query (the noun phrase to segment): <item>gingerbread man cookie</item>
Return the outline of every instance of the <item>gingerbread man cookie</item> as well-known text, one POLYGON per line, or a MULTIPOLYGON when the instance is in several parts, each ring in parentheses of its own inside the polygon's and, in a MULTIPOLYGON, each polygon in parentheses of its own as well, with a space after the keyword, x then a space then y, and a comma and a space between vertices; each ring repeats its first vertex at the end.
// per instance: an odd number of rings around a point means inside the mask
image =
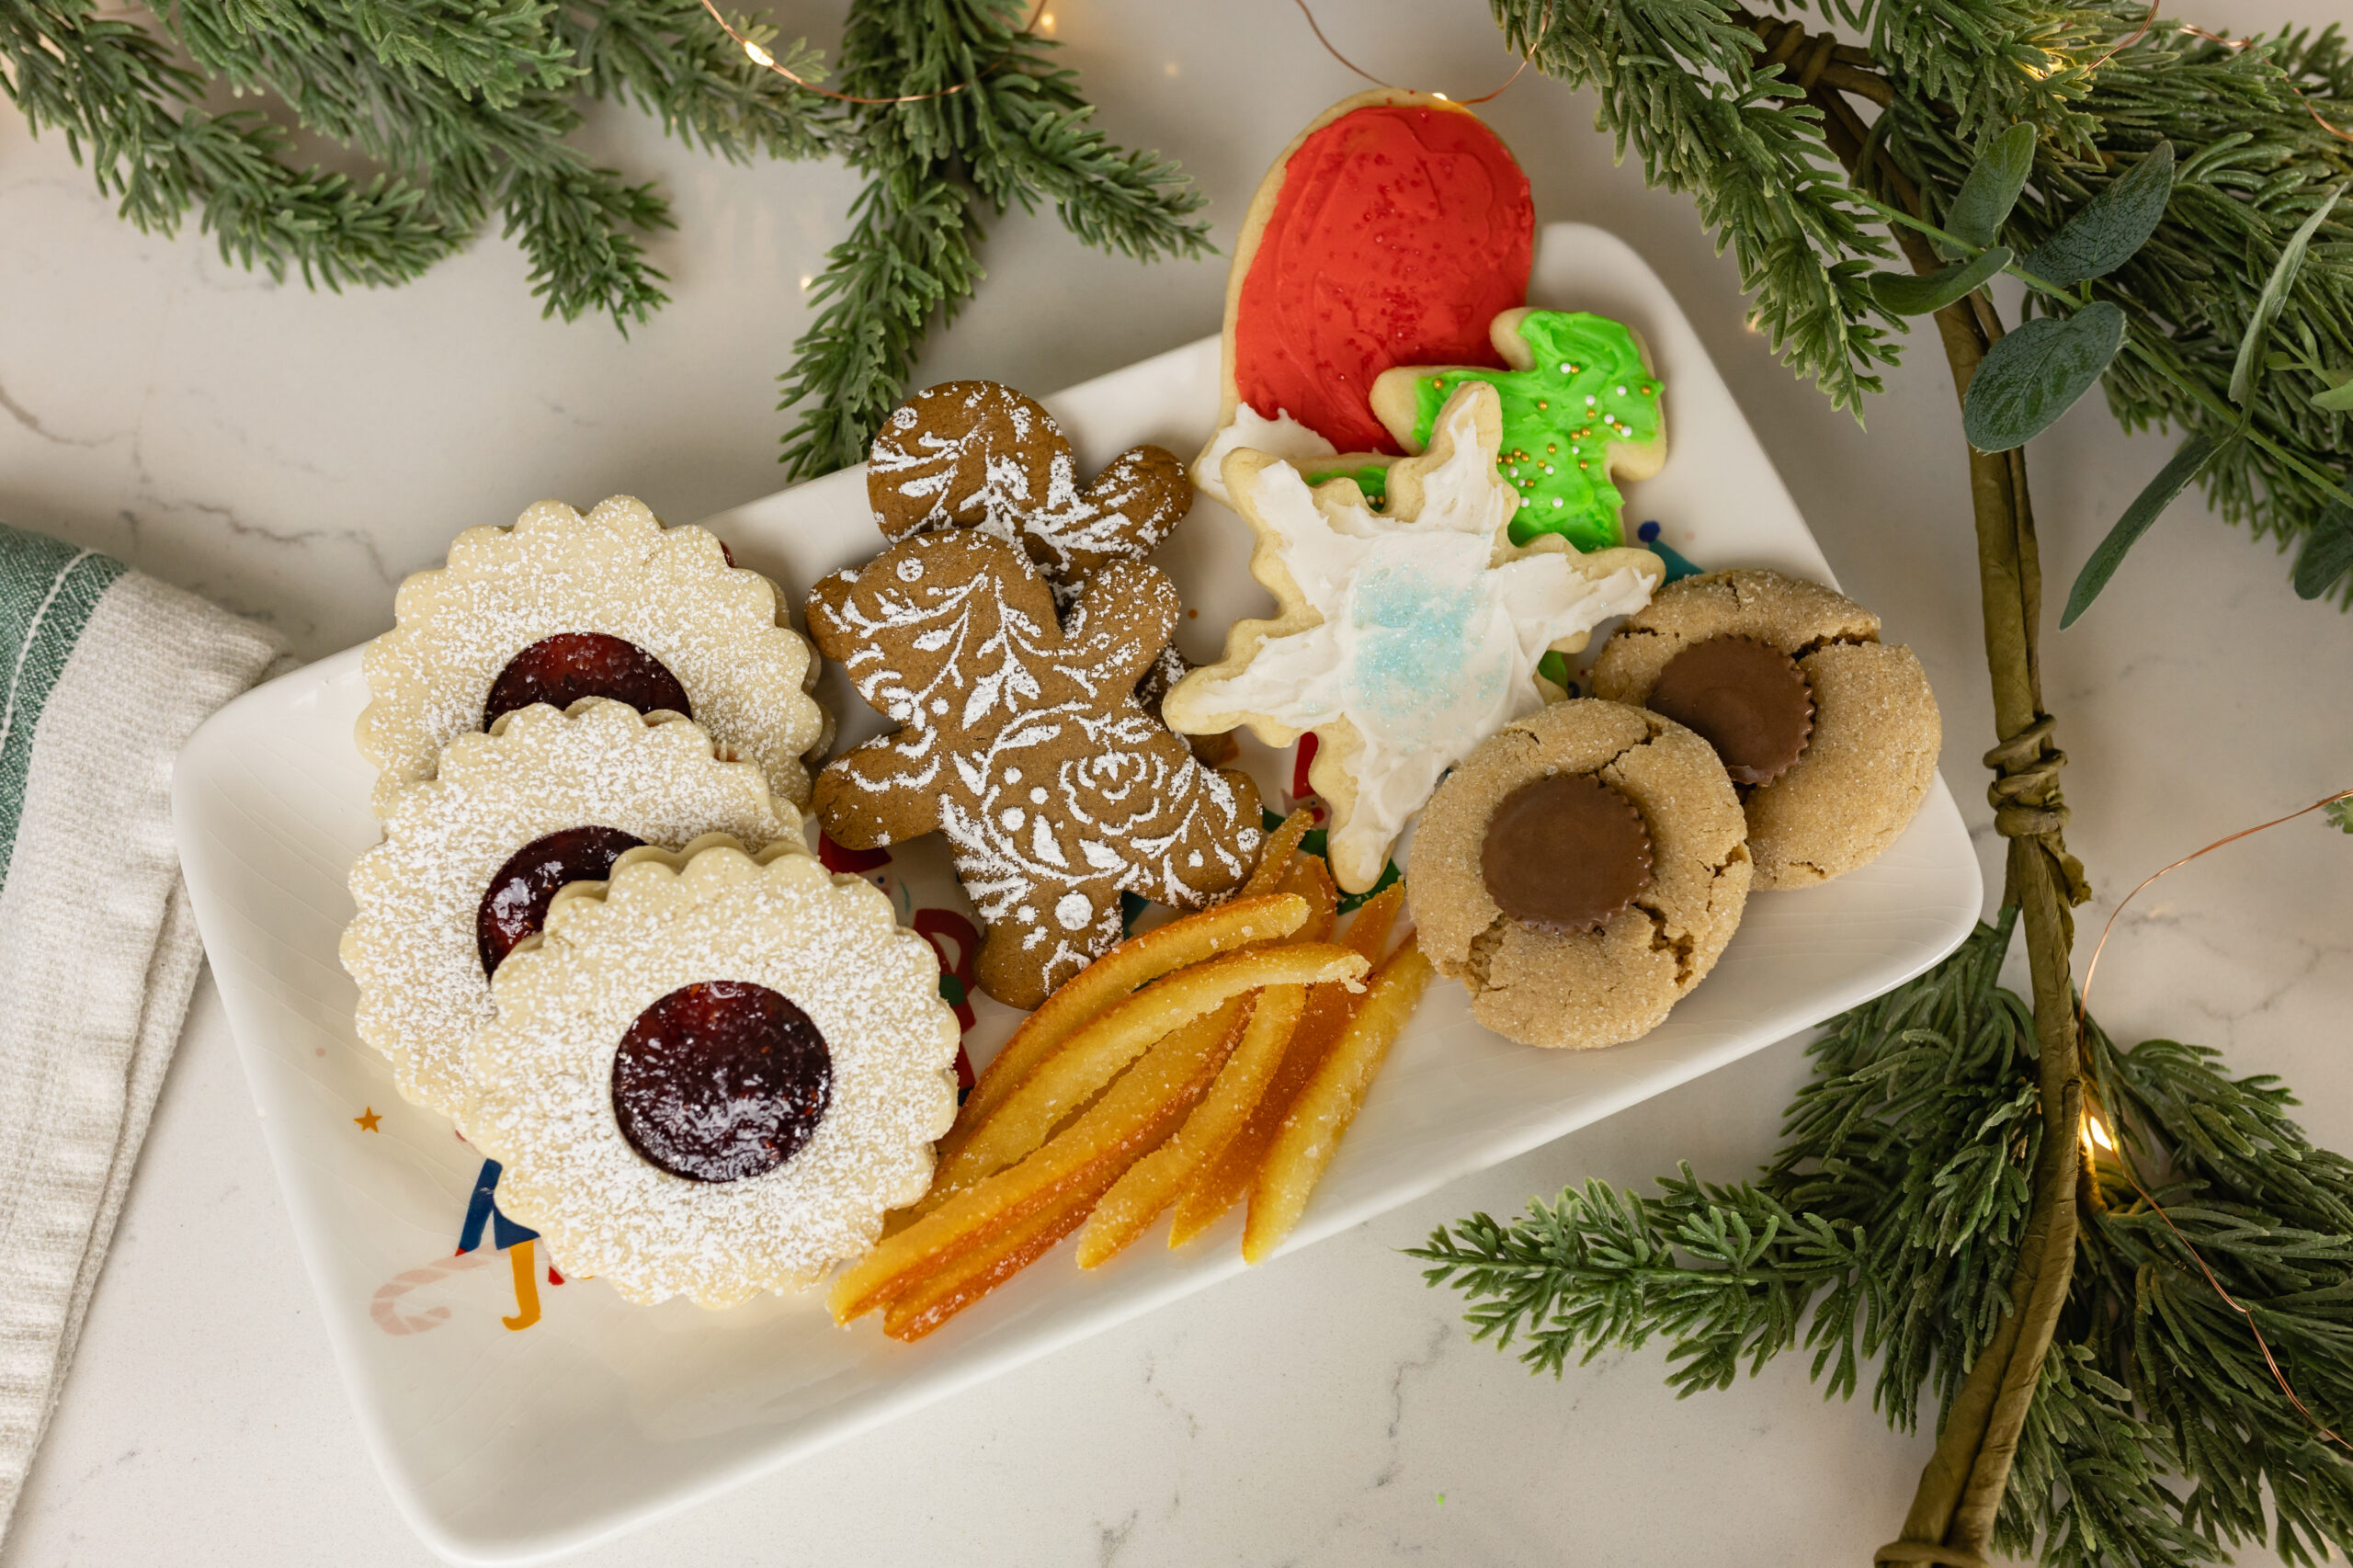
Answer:
POLYGON ((1262 840, 1257 793, 1246 777, 1200 766, 1182 740, 1148 718, 1133 696, 1138 679, 1173 634, 1179 601, 1166 576, 1139 562, 1116 560, 1087 575, 1061 625, 1046 581, 1016 546, 989 533, 962 529, 905 537, 865 566, 821 580, 806 606, 812 638, 845 667, 864 699, 902 726, 831 762, 816 781, 812 805, 832 840, 851 849, 876 848, 936 831, 946 834, 960 879, 988 927, 976 971, 982 990, 1012 1006, 1029 1008, 1121 937, 1123 892, 1181 908, 1197 908, 1244 881, 1262 840))
POLYGON ((913 394, 887 417, 870 449, 868 492, 880 531, 892 543, 916 533, 968 527, 1015 543, 1052 586, 1058 605, 1068 607, 1086 575, 1115 560, 1142 560, 1190 509, 1191 488, 1178 460, 1160 448, 1142 444, 1120 453, 1090 484, 1081 487, 1072 449, 1052 417, 1040 404, 1011 388, 983 380, 941 383, 913 394))

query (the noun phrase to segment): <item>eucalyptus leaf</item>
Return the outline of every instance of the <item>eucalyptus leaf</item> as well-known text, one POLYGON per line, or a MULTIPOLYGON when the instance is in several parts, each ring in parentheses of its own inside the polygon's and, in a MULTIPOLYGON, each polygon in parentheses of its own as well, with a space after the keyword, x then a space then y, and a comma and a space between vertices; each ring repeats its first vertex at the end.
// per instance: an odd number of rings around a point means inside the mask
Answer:
POLYGON ((1879 271, 1870 275, 1870 282, 1874 300, 1885 310, 1899 315, 1928 315, 1966 296, 2009 265, 2014 254, 2006 246, 1995 245, 1970 261, 1958 263, 1926 276, 1893 271, 1879 271))
POLYGON ((1993 244, 2031 172, 2037 134, 2032 124, 2021 122, 2010 127, 1990 142, 1961 186, 1945 218, 1943 228, 1975 250, 1993 244))
POLYGON ((2332 412, 2353 411, 2353 380, 2332 379, 2332 384, 2328 389, 2313 395, 2310 400, 2313 405, 2332 412))
POLYGON ((2252 392, 2254 376, 2270 324, 2277 316, 2301 268, 2312 238, 2343 197, 2347 186, 2341 183, 2294 233, 2285 245, 2261 293, 2239 345, 2229 386, 2230 400, 2245 409, 2252 392))
POLYGON ((2291 582, 2297 596, 2307 600, 2319 598, 2331 590, 2348 569, 2353 569, 2353 513, 2337 502, 2325 510, 2309 531, 2296 561, 2291 582))
POLYGON ((1984 358, 1971 382, 1964 403, 1964 430, 1971 444, 1981 451, 2001 451, 2023 445, 2055 421, 2096 382, 2120 346, 2125 326, 2124 312, 2114 303, 2099 301, 2067 317, 2039 317, 2026 322, 1996 342, 1984 358))
POLYGON ((2202 432, 2189 437, 2132 502, 2081 569, 2073 585, 2060 620, 2062 631, 2071 626, 2086 611, 2112 577, 2133 545, 2209 464, 2222 448, 2202 432))
POLYGON ((2050 283, 2064 288, 2115 271, 2141 249, 2163 219, 2173 186, 2176 160, 2172 142, 2162 140, 2130 169, 2109 184, 2047 240, 2029 253, 2021 267, 2050 283))

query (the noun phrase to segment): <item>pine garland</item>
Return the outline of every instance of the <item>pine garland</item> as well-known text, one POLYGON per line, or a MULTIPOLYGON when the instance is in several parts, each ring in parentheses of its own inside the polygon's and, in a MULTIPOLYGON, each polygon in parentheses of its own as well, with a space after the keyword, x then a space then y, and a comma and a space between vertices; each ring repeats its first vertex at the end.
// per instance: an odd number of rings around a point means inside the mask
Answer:
MULTIPOLYGON (((1928 974, 1834 1021, 1812 1049, 1813 1074, 1785 1118, 1781 1148, 1759 1179, 1733 1187, 1701 1183, 1686 1167, 1648 1199, 1594 1182, 1506 1224, 1478 1213, 1414 1248, 1431 1280, 1463 1291, 1474 1336, 1510 1346, 1537 1371, 1664 1338, 1678 1394, 1725 1386, 1784 1351, 1804 1348, 1826 1395, 1850 1396, 1865 1363, 1877 1359, 1872 1404, 1902 1431, 1915 1426, 1925 1399, 1940 1425, 1960 1381, 2004 1312, 2039 1142, 2030 1009, 1996 980, 2018 912, 2009 907, 1928 974)), ((2200 1273, 2183 1238, 2256 1317, 2290 1383, 2324 1422, 2353 1411, 2353 1162, 2312 1146, 2287 1111, 2295 1101, 2272 1078, 2227 1076, 2211 1050, 2158 1039, 2119 1051, 2093 1023, 2086 1033, 2102 1121, 2149 1172, 2172 1227, 2131 1188, 2112 1154, 2086 1159, 2086 1226, 2062 1334, 2046 1366, 1995 1537, 1996 1549, 2064 1566, 2220 1564, 2229 1545, 2265 1540, 2264 1490, 2279 1513, 2274 1549, 2290 1563, 2353 1547, 2353 1463, 2288 1403, 2245 1327, 2200 1273)))
POLYGON ((1667 1339, 1673 1385, 1688 1395, 1802 1346, 1826 1392, 1848 1395, 1875 1361, 1874 1406, 1903 1429, 1932 1401, 1939 1444, 1883 1562, 1979 1563, 1989 1550, 2067 1564, 2190 1565, 2265 1536, 2292 1563, 2353 1546, 2353 1461, 2322 1432, 2353 1413, 2353 1163, 2309 1145, 2270 1079, 2230 1077, 2209 1051, 2158 1039, 2121 1051, 2071 1006, 2068 904, 2088 894, 2064 844, 2054 725, 2039 691, 2040 578, 2022 447, 2097 376, 2126 426, 2171 426, 2188 440, 2119 524, 2070 595, 2070 619, 2193 477, 2228 517, 2299 547, 2292 579, 2303 597, 2353 591, 2353 508, 2340 449, 2353 397, 2346 290, 2353 281, 2353 221, 2340 207, 2353 151, 2315 119, 2353 106, 2353 67, 2334 31, 2226 46, 2190 37, 2136 0, 1822 0, 1816 10, 1870 40, 1866 48, 1719 0, 1494 0, 1506 40, 1548 72, 1599 89, 1602 126, 1642 153, 1651 182, 1693 191, 1788 361, 1845 405, 1901 347, 1880 312, 1933 315, 1974 438, 1969 460, 1997 735, 1992 798, 2008 850, 2004 915, 1935 971, 1836 1022, 1819 1043, 1775 1162, 1753 1183, 1710 1186, 1685 1169, 1649 1199, 1592 1184, 1506 1225, 1479 1214, 1419 1248, 1433 1280, 1465 1291, 1474 1329, 1557 1373, 1571 1356, 1667 1339), (1848 243, 1823 218, 1792 245, 1788 224, 1733 187, 1739 179, 1775 185, 1818 213, 1862 208, 1886 222, 1910 268, 1858 276, 1879 237, 1848 243), (2035 321, 2009 335, 1981 285, 2005 268, 2027 283, 2035 321), (2025 929, 2033 1006, 1996 983, 2016 926, 2025 929), (2077 1149, 2095 1127, 2133 1162, 2144 1197, 2115 1153, 2077 1149), (2164 199, 2123 220, 2128 176, 2164 199), (2067 271, 2053 236, 2103 259, 2067 271), (2256 1328, 2306 1407, 2298 1409, 2264 1358, 2256 1328), (2076 362, 2028 348, 2062 341, 2076 362))
POLYGON ((952 321, 979 279, 980 206, 997 214, 1052 202, 1064 224, 1086 244, 1143 260, 1207 251, 1207 224, 1186 221, 1205 200, 1175 165, 1153 154, 1120 150, 1095 126, 1073 73, 1051 64, 1051 42, 1018 29, 1023 12, 1011 0, 858 0, 844 37, 842 90, 861 97, 939 94, 918 102, 851 107, 848 159, 870 181, 853 207, 851 235, 833 250, 810 295, 820 310, 782 381, 780 408, 802 410, 785 439, 784 464, 798 478, 859 462, 882 417, 902 399, 926 327, 952 321))
MULTIPOLYGON (((801 408, 781 458, 797 478, 861 460, 878 422, 901 399, 926 331, 951 319, 980 280, 978 212, 1051 205, 1084 244, 1142 259, 1207 251, 1199 193, 1172 162, 1112 145, 1051 41, 1026 32, 1019 0, 853 0, 845 30, 842 90, 856 97, 944 95, 912 103, 848 105, 798 87, 756 62, 691 0, 237 0, 158 6, 152 27, 98 15, 94 0, 0 0, 0 85, 38 133, 53 129, 139 229, 172 235, 192 214, 231 263, 330 289, 404 283, 469 243, 494 219, 529 257, 532 292, 565 321, 600 312, 624 331, 667 301, 642 236, 674 225, 668 204, 653 187, 593 165, 567 142, 587 98, 638 107, 687 143, 732 161, 842 155, 870 179, 810 296, 820 310, 782 379, 785 408, 801 408), (378 166, 367 180, 295 166, 290 136, 256 110, 213 114, 199 106, 214 85, 278 98, 305 129, 345 144, 378 166)), ((771 28, 737 28, 801 79, 822 80, 822 60, 802 42, 776 46, 771 28)))

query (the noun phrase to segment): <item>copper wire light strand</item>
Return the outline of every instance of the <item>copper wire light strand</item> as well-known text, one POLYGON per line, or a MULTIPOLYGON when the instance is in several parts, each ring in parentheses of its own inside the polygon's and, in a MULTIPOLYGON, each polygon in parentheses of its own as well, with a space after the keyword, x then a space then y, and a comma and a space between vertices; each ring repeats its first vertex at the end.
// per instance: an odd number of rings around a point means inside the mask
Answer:
MULTIPOLYGON (((1346 69, 1378 86, 1404 90, 1363 69, 1340 51, 1324 33, 1306 0, 1293 0, 1307 21, 1318 42, 1346 69)), ((1529 53, 1523 56, 1513 72, 1502 84, 1486 93, 1474 97, 1447 100, 1466 106, 1485 103, 1498 97, 1514 84, 1531 62, 1535 46, 1531 44, 1529 53)), ((1552 0, 1548 0, 1535 34, 1539 41, 1548 30, 1552 14, 1552 0)), ((1446 95, 1433 93, 1433 97, 1446 98, 1446 95)))
MULTIPOLYGON (((2353 1453, 2353 1445, 2323 1422, 2307 1406, 2289 1382, 2250 1308, 2232 1295, 2165 1209, 2140 1182, 2120 1129, 2108 1136, 2121 1174, 2150 1210, 2164 1222, 2218 1297, 2245 1320, 2279 1389, 2318 1436, 2353 1453)), ((2096 968, 2118 918, 2133 899, 2160 878, 2206 855, 2266 829, 2285 824, 2353 796, 2353 789, 2336 792, 2295 812, 2234 833, 2177 859, 2148 876, 2120 901, 2107 921, 2087 966, 2077 1001, 2076 1020, 2079 1035, 2085 1024, 2096 968)))
MULTIPOLYGON (((738 30, 719 9, 713 0, 699 0, 703 7, 720 28, 755 64, 811 93, 843 103, 869 106, 883 106, 920 102, 947 97, 964 91, 971 83, 961 83, 934 93, 881 97, 866 97, 846 94, 814 84, 777 62, 767 50, 738 30)), ((1040 0, 1019 32, 1024 35, 1034 33, 1049 0, 1040 0)))

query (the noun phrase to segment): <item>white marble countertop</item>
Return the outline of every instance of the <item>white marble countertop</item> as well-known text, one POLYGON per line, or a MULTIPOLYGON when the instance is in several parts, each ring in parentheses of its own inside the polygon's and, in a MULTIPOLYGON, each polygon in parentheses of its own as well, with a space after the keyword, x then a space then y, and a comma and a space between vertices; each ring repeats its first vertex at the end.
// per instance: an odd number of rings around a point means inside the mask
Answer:
MULTIPOLYGON (((1466 1335, 1454 1295, 1430 1292, 1398 1249, 1474 1208, 1503 1213, 1588 1176, 1642 1184, 1688 1157, 1704 1176, 1736 1180, 1767 1155, 1804 1060, 1794 1040, 1237 1282, 1158 1312, 577 1561, 592 1563, 1627 1563, 1690 1560, 1862 1564, 1900 1519, 1928 1439, 1890 1435, 1864 1400, 1825 1404, 1793 1354, 1726 1392, 1672 1399, 1656 1346, 1540 1381, 1466 1335)), ((540 321, 515 247, 492 238, 402 291, 318 296, 226 267, 204 237, 144 238, 119 222, 63 146, 0 116, 0 519, 85 543, 281 627, 305 656, 338 650, 390 624, 392 586, 468 525, 508 520, 529 500, 632 492, 679 521, 777 489, 774 381, 805 317, 798 286, 840 233, 855 180, 835 165, 735 167, 687 153, 631 114, 600 114, 581 134, 596 153, 664 183, 683 226, 651 244, 676 302, 625 341, 604 324, 540 321)), ((139 1562, 426 1563, 363 1454, 263 1151, 221 1009, 200 990, 56 1420, 0 1561, 11 1568, 139 1562)), ((2166 517, 2083 625, 2046 642, 2046 695, 2070 757, 2071 837, 2105 901, 2189 847, 2353 782, 2343 672, 2353 667, 2353 619, 2291 597, 2284 562, 2191 503, 2166 517)), ((1648 191, 1591 129, 1592 104, 1530 74, 1486 110, 1531 172, 1541 218, 1596 222, 1623 233, 1676 290, 1847 586, 1922 654, 1946 712, 1946 771, 2000 884, 1978 756, 1991 741, 1961 444, 1944 362, 1925 333, 1861 429, 1777 365, 1684 199, 1648 191)), ((2295 1085, 2316 1139, 2352 1147, 2353 846, 2310 821, 2200 863, 2138 905, 2103 963, 2100 1010, 2112 1032, 2202 1040, 2295 1085)), ((1224 244, 1266 163, 1307 117, 1358 85, 1272 0, 1055 0, 1059 30, 1114 135, 1177 154, 1207 189, 1224 244)), ((1142 267, 1084 251, 1048 216, 995 224, 980 298, 924 358, 922 379, 983 375, 1043 392, 1100 373, 1215 328, 1224 263, 1142 267)), ((2052 599, 2169 448, 2123 437, 2093 399, 2031 449, 2052 599)), ((1491 87, 1510 67, 1478 0, 1328 0, 1323 22, 1369 68, 1461 97, 1491 87)), ((2353 19, 2353 0, 2240 0, 2198 18, 2221 28, 2353 19)), ((837 5, 787 6, 786 30, 832 31, 837 5)))

